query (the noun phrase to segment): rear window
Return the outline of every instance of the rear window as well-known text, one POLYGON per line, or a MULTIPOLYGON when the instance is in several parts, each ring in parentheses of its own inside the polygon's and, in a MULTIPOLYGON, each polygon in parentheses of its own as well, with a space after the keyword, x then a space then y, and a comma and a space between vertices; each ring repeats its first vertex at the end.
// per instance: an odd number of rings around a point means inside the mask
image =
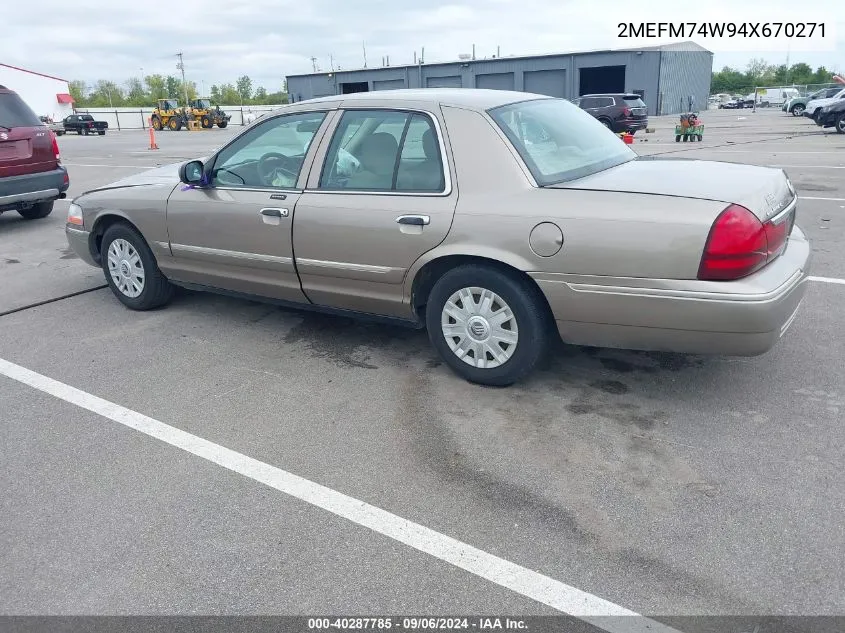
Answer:
POLYGON ((631 107, 645 107, 646 104, 643 101, 638 95, 627 95, 623 97, 625 104, 631 107))
POLYGON ((492 109, 489 113, 508 138, 531 171, 538 184, 544 186, 581 178, 633 160, 637 154, 589 113, 562 99, 540 99, 512 104, 492 109))
POLYGON ((24 101, 16 93, 0 93, 0 126, 9 129, 20 127, 35 127, 43 125, 38 117, 24 101))
POLYGON ((81 115, 80 118, 81 120, 86 121, 93 121, 94 119, 92 115, 81 115))

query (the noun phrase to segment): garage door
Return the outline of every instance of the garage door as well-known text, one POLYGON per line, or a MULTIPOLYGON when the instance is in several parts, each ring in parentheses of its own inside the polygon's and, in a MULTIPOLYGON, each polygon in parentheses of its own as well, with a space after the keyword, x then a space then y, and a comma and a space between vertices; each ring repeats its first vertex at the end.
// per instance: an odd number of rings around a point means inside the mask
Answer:
POLYGON ((427 88, 462 88, 462 76, 458 76, 432 77, 428 77, 426 81, 427 88))
POLYGON ((526 92, 545 95, 560 98, 565 97, 565 70, 559 70, 526 71, 524 74, 524 91, 526 92))
POLYGON ((404 79, 397 79, 393 80, 379 80, 373 81, 373 90, 388 90, 401 89, 405 88, 405 83, 404 79))
POLYGON ((494 73, 490 74, 480 74, 476 76, 476 87, 480 89, 514 90, 514 77, 513 73, 494 73))

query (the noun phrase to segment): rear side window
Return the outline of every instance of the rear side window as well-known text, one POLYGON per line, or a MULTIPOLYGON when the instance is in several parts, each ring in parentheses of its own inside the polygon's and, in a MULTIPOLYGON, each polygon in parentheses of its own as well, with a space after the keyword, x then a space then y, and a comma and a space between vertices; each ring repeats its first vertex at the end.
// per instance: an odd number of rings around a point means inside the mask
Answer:
POLYGON ((19 127, 35 127, 43 125, 38 117, 26 103, 16 93, 0 93, 0 127, 4 127, 9 129, 19 127))
POLYGON ((83 115, 79 117, 81 118, 80 119, 84 121, 92 121, 94 120, 92 115, 83 115))

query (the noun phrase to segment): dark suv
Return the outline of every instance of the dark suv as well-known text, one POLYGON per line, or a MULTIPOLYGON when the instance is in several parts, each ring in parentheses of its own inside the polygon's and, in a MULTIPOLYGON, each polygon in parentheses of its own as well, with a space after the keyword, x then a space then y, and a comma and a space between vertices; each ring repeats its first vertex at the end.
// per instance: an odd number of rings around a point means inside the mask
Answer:
POLYGON ((593 94, 580 96, 572 102, 588 112, 614 132, 618 133, 627 132, 633 134, 638 130, 647 128, 648 122, 647 107, 638 94, 619 93, 621 94, 593 94))
POLYGON ((54 200, 65 197, 69 184, 67 170, 61 163, 57 137, 16 93, 0 85, 0 213, 14 209, 25 219, 44 218, 52 212, 54 200))

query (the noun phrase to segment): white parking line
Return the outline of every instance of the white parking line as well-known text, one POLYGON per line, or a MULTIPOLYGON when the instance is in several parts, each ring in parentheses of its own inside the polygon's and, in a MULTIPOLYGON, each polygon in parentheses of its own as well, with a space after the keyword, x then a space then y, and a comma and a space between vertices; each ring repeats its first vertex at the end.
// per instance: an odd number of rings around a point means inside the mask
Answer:
POLYGON ((769 167, 778 168, 792 168, 823 169, 845 169, 845 166, 835 166, 813 165, 804 165, 782 164, 774 164, 770 165, 766 165, 769 167))
POLYGON ((354 498, 222 446, 0 358, 0 374, 154 438, 365 527, 519 594, 590 623, 599 628, 616 633, 680 633, 672 628, 589 593, 583 591, 469 545, 354 498))
POLYGON ((798 196, 799 199, 804 200, 811 200, 832 201, 845 201, 845 198, 820 197, 804 196, 798 196))
POLYGON ((836 284, 845 285, 845 279, 824 277, 815 276, 811 276, 807 278, 811 281, 836 284))

